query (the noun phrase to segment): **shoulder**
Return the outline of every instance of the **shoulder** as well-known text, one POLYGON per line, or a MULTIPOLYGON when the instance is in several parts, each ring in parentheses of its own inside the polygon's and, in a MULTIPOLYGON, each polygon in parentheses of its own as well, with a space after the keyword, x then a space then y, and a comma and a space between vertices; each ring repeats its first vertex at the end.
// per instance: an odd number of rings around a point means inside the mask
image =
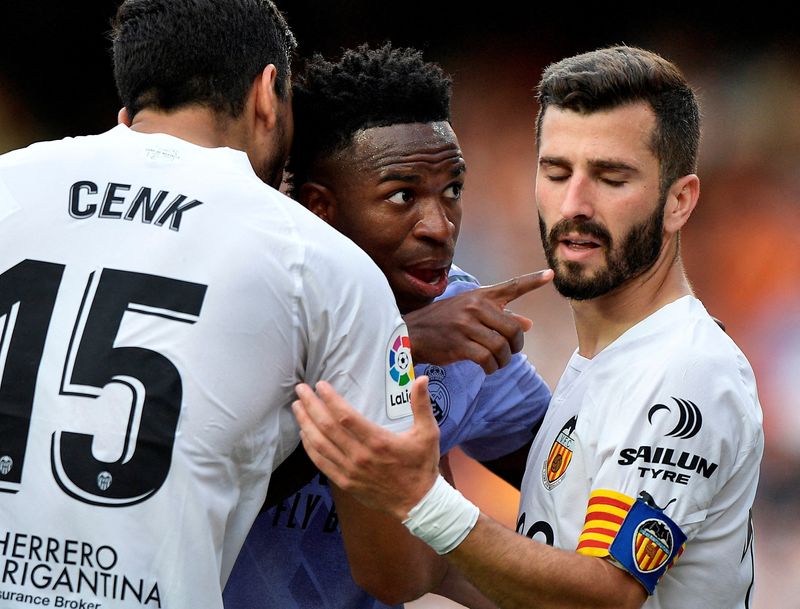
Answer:
POLYGON ((73 148, 97 136, 83 136, 79 137, 69 137, 58 140, 52 140, 35 142, 21 148, 10 151, 0 155, 0 168, 7 168, 26 164, 37 161, 46 161, 58 155, 62 155, 65 148, 73 148))
POLYGON ((760 433, 762 417, 753 371, 744 355, 734 342, 717 324, 697 299, 690 299, 667 311, 660 312, 656 330, 644 332, 624 344, 600 364, 593 375, 594 381, 586 397, 606 413, 610 421, 638 421, 645 420, 651 425, 671 411, 677 419, 670 422, 676 435, 692 433, 693 427, 716 431, 717 436, 756 441, 760 433), (685 428, 678 428, 678 418, 685 428))

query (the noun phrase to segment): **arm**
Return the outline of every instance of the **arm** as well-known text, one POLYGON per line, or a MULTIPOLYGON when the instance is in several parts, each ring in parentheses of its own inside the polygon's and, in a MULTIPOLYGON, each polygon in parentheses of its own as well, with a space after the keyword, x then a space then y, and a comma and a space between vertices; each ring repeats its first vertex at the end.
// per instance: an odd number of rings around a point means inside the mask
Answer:
POLYGON ((464 453, 479 462, 491 472, 515 488, 520 489, 531 446, 540 428, 551 398, 551 392, 548 386, 523 354, 515 354, 507 366, 484 378, 475 400, 475 408, 472 421, 482 421, 473 427, 474 431, 459 443, 464 453))
POLYGON ((371 510, 332 483, 331 490, 335 503, 349 564, 353 578, 360 587, 383 603, 393 605, 416 599, 440 585, 448 567, 429 546, 409 533, 401 523, 385 512, 371 510))
MULTIPOLYGON (((311 459, 340 486, 373 508, 386 511, 398 522, 406 519, 410 511, 432 487, 437 475, 438 451, 438 428, 430 410, 425 376, 415 382, 412 392, 412 403, 415 419, 412 429, 401 434, 394 434, 371 423, 356 413, 325 383, 318 384, 319 397, 307 386, 298 386, 299 401, 293 405, 302 433, 303 442, 311 459)), ((450 561, 483 593, 503 608, 529 607, 554 608, 560 607, 633 608, 641 606, 647 593, 634 579, 605 560, 553 548, 524 537, 482 515, 463 542, 451 552, 437 559, 450 561)))
POLYGON ((631 609, 640 607, 646 599, 646 591, 629 575, 606 560, 557 549, 519 535, 482 514, 476 525, 462 543, 447 555, 447 559, 454 565, 487 596, 504 608, 547 608, 570 607, 631 609))
POLYGON ((480 365, 488 375, 506 365, 514 354, 522 349, 524 342, 523 333, 531 328, 532 322, 526 318, 512 313, 505 308, 508 303, 548 282, 550 278, 549 271, 541 271, 514 278, 499 284, 479 288, 437 301, 427 306, 404 315, 411 339, 413 356, 416 361, 431 364, 444 365, 463 360, 470 360, 480 365))
POLYGON ((443 579, 437 588, 433 589, 432 593, 439 595, 454 601, 470 609, 499 609, 496 605, 478 590, 473 584, 468 581, 466 577, 452 565, 454 564, 447 562, 448 569, 443 579))

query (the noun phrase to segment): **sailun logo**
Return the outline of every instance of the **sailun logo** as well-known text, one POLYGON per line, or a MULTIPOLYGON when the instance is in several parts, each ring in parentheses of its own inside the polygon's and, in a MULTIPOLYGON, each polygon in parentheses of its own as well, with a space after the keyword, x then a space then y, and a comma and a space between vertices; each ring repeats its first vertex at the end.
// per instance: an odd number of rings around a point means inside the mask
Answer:
MULTIPOLYGON (((664 435, 666 436, 687 439, 694 437, 700 430, 702 426, 702 415, 700 409, 692 402, 688 400, 671 397, 677 406, 678 420, 673 429, 664 435)), ((672 413, 671 408, 665 404, 654 404, 648 412, 648 422, 653 425, 653 418, 654 414, 662 410, 672 413)))

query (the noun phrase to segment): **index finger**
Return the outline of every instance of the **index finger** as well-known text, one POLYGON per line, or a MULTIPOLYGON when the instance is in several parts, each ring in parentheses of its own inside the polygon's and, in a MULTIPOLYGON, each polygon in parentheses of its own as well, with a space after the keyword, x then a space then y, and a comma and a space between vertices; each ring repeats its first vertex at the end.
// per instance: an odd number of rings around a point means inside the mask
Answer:
POLYGON ((518 276, 500 283, 480 288, 479 289, 497 302, 500 306, 504 306, 508 303, 548 283, 553 277, 553 272, 550 268, 535 272, 518 276))

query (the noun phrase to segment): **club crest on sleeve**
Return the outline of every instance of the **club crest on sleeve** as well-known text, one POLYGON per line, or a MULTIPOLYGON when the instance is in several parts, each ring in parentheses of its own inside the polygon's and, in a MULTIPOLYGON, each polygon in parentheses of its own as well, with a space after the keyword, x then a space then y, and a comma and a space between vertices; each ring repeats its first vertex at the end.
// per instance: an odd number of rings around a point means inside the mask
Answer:
POLYGON ((572 459, 574 442, 574 433, 578 417, 574 416, 563 426, 553 443, 542 470, 542 482, 547 490, 551 490, 557 486, 561 482, 572 459))
POLYGON ((439 366, 431 365, 426 367, 425 372, 429 379, 429 383, 428 387, 434 416, 438 424, 441 425, 449 413, 451 400, 449 392, 444 382, 446 375, 446 370, 439 366))
POLYGON ((411 384, 414 379, 414 372, 410 341, 405 324, 401 324, 392 334, 387 345, 386 360, 386 406, 388 419, 398 419, 411 414, 410 401, 410 392, 411 384))
POLYGON ((663 521, 656 519, 650 519, 639 525, 633 538, 633 550, 637 568, 644 573, 655 571, 663 565, 672 553, 673 545, 673 539, 670 529, 663 521))
POLYGON ((613 542, 609 548, 609 554, 633 576, 652 594, 658 582, 682 552, 687 537, 677 524, 659 509, 639 498, 632 505, 613 542))

